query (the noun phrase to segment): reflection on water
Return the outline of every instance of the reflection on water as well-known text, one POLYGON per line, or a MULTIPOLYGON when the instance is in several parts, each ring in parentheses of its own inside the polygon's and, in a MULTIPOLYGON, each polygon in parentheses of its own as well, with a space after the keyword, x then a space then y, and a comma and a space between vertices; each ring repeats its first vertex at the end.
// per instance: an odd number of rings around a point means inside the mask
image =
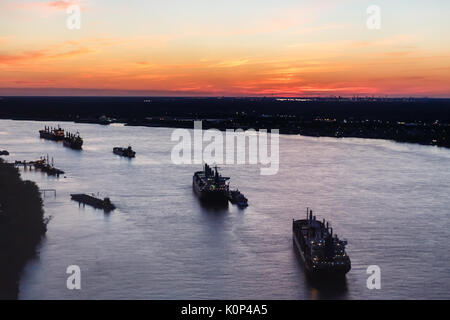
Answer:
POLYGON ((198 165, 172 165, 170 158, 172 129, 63 123, 62 127, 72 132, 79 131, 84 140, 83 152, 72 150, 54 142, 38 139, 38 129, 54 123, 0 120, 0 131, 0 149, 8 149, 11 160, 32 160, 47 154, 55 159, 55 165, 66 172, 63 178, 48 177, 36 171, 23 172, 23 177, 36 181, 41 188, 57 190, 57 197, 47 195, 44 199, 46 214, 53 216, 38 256, 27 265, 20 282, 20 299, 134 298, 139 299, 334 299, 449 298, 450 285, 449 262, 449 236, 450 151, 445 149, 375 140, 319 138, 280 136, 280 170, 276 176, 260 176, 258 167, 250 165, 222 165, 221 173, 231 177, 231 187, 238 187, 249 200, 249 207, 242 211, 230 203, 229 208, 213 209, 202 205, 192 191, 192 174, 202 168, 198 165), (292 218, 301 218, 307 206, 313 208, 319 218, 328 219, 339 236, 348 239, 348 252, 352 260, 352 268, 343 283, 317 281, 306 276, 301 262, 292 246, 292 218), (81 207, 69 198, 71 193, 98 193, 102 196, 109 196, 118 209, 108 215, 87 206, 81 207), (81 266, 82 290, 66 290, 66 267, 75 264, 81 266), (379 265, 382 273, 382 290, 368 290, 366 286, 368 265, 379 265), (136 159, 125 159, 112 154, 112 147, 132 145, 137 152, 136 159))

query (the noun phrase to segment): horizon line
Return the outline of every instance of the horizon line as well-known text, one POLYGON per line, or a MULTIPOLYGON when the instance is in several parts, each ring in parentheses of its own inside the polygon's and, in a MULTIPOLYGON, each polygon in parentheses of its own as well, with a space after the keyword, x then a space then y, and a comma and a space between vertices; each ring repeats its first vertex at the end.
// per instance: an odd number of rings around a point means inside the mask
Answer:
POLYGON ((346 95, 338 96, 334 95, 326 96, 285 96, 279 95, 275 96, 269 95, 216 95, 218 96, 210 95, 43 95, 22 95, 9 94, 5 95, 0 95, 0 99, 5 98, 183 98, 187 99, 204 98, 216 99, 225 98, 230 98, 249 99, 253 98, 266 99, 344 99, 348 100, 355 99, 411 99, 418 100, 422 99, 437 100, 446 100, 450 99, 450 96, 439 97, 427 96, 386 96, 376 95, 378 96, 370 95, 354 95, 350 96, 346 95))

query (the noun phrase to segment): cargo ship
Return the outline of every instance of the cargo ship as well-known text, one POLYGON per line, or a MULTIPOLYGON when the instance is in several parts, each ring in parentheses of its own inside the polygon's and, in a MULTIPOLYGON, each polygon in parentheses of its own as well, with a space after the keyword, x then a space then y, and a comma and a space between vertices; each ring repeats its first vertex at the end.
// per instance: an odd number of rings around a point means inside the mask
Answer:
POLYGON ((130 158, 134 158, 136 154, 136 152, 132 150, 131 146, 128 146, 128 148, 114 147, 113 149, 113 153, 117 155, 130 158))
POLYGON ((70 148, 80 150, 82 149, 83 141, 78 132, 74 134, 70 133, 71 132, 66 132, 65 136, 63 140, 63 145, 70 148))
POLYGON ((199 198, 202 202, 216 205, 220 205, 227 206, 228 202, 229 186, 226 182, 231 178, 221 176, 218 171, 218 167, 216 165, 213 169, 205 163, 204 167, 204 171, 200 171, 196 172, 193 176, 193 189, 195 193, 199 198))
POLYGON ((49 127, 45 126, 44 129, 40 130, 39 129, 40 138, 46 139, 48 140, 59 141, 63 140, 65 136, 64 131, 63 129, 58 126, 58 128, 49 127))
POLYGON ((333 230, 325 220, 319 222, 308 207, 306 219, 298 220, 293 220, 293 242, 303 261, 306 269, 311 275, 316 275, 328 277, 342 277, 351 270, 351 261, 345 250, 348 241, 340 240, 336 234, 333 235, 333 230))

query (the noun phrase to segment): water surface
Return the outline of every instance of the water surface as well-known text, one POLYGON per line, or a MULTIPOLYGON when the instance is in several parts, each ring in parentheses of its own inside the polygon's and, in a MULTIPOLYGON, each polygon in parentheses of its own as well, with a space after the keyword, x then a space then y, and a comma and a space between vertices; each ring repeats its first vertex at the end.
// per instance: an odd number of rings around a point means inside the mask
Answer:
POLYGON ((379 140, 319 138, 292 136, 280 136, 280 172, 273 176, 260 176, 258 166, 246 165, 221 166, 223 174, 231 177, 231 185, 239 187, 249 199, 250 206, 244 211, 230 205, 229 209, 217 210, 202 207, 193 193, 191 185, 193 172, 200 169, 199 165, 173 165, 169 155, 175 143, 169 139, 173 129, 60 123, 66 130, 79 130, 85 141, 84 150, 80 152, 66 148, 59 143, 39 139, 38 130, 44 126, 58 123, 0 120, 0 149, 10 150, 9 160, 32 160, 48 153, 55 161, 56 166, 66 171, 66 177, 54 178, 32 171, 23 172, 24 178, 36 181, 41 188, 53 188, 57 190, 56 198, 48 194, 45 198, 45 213, 52 216, 47 235, 39 249, 39 256, 27 265, 21 278, 19 298, 24 299, 359 299, 450 299, 449 239, 450 177, 450 150, 379 140), (330 220, 335 231, 350 242, 347 250, 353 262, 344 284, 318 284, 307 280, 300 260, 293 249, 291 231, 292 218, 303 218, 307 206, 313 208, 317 217, 330 220), (70 193, 95 193, 110 197, 118 209, 109 214, 87 207, 81 207, 70 199, 70 193), (66 267, 79 264, 82 274, 82 290, 69 291, 66 287, 66 267), (369 290, 366 286, 368 265, 379 265, 382 273, 382 290, 369 290), (129 144, 137 151, 137 158, 132 160, 121 158, 112 153, 113 146, 125 146, 129 144))

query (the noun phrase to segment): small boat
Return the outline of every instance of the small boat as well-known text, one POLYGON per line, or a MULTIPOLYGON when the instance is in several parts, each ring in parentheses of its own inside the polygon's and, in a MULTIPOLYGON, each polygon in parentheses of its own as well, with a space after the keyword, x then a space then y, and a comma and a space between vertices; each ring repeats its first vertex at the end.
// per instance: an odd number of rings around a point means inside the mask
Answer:
POLYGON ((115 209, 115 206, 113 205, 108 197, 103 198, 105 199, 100 199, 90 195, 84 194, 71 194, 71 199, 80 203, 89 205, 93 207, 99 209, 103 209, 106 213, 115 209))
POLYGON ((239 206, 237 207, 244 208, 248 206, 248 199, 237 189, 235 190, 230 190, 228 196, 229 201, 233 204, 235 204, 239 206))
POLYGON ((6 150, 1 150, 0 153, 0 155, 8 156, 9 154, 10 153, 6 150))
POLYGON ((114 147, 113 149, 113 153, 117 155, 130 158, 134 158, 136 154, 136 152, 132 150, 131 146, 126 147, 128 148, 114 147))

